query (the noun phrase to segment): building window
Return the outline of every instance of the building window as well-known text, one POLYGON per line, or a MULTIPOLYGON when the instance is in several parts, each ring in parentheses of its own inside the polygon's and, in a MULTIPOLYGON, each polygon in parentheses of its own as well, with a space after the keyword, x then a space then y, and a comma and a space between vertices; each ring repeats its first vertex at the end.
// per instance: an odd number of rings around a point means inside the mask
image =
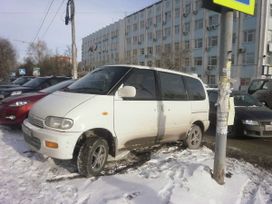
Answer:
POLYGON ((175 11, 175 18, 179 18, 180 16, 180 8, 176 8, 175 11))
POLYGON ((133 31, 137 31, 138 29, 138 24, 136 23, 134 24, 133 25, 133 31))
POLYGON ((195 39, 195 48, 202 48, 203 44, 203 40, 201 38, 199 39, 195 39))
POLYGON ((217 56, 209 56, 208 59, 208 65, 211 66, 216 66, 217 64, 217 56))
POLYGON ((167 28, 165 28, 164 31, 165 36, 168 37, 171 35, 171 28, 169 27, 167 28))
POLYGON ((255 40, 255 30, 246 30, 248 31, 244 31, 244 42, 254 42, 255 40))
POLYGON ((147 50, 147 54, 152 55, 153 53, 153 47, 148 47, 147 50))
POLYGON ((130 45, 131 45, 131 38, 127 38, 127 44, 130 45))
POLYGON ((270 16, 272 16, 272 4, 270 4, 270 16))
POLYGON ((140 28, 143 29, 144 29, 145 25, 144 20, 143 20, 141 21, 140 22, 140 28))
POLYGON ((209 26, 218 25, 218 14, 211 16, 209 16, 209 26))
POLYGON ((144 48, 141 48, 141 55, 144 55, 145 53, 144 48))
POLYGON ((211 36, 213 37, 209 37, 208 40, 208 47, 214 47, 218 45, 218 37, 216 36, 211 36))
POLYGON ((180 26, 178 25, 176 25, 175 28, 175 34, 178 35, 180 30, 180 26))
POLYGON ((178 52, 179 50, 179 46, 180 46, 179 42, 177 42, 174 44, 175 52, 178 52))
POLYGON ((215 75, 207 75, 207 81, 209 85, 215 85, 216 83, 216 79, 215 75))
POLYGON ((134 45, 138 43, 138 39, 137 36, 133 36, 133 43, 134 45))
POLYGON ((161 30, 157 30, 156 33, 156 39, 159 40, 161 39, 161 32, 162 34, 161 30))
POLYGON ((134 49, 133 51, 133 55, 134 57, 137 56, 137 49, 134 49))
POLYGON ((153 40, 153 33, 152 32, 148 32, 148 40, 153 40))
POLYGON ((236 40, 236 33, 233 33, 232 38, 232 43, 235 44, 236 40))
POLYGON ((141 34, 140 37, 140 42, 143 43, 144 41, 144 34, 141 34))
POLYGON ((244 53, 243 58, 243 63, 246 64, 254 64, 255 60, 254 61, 255 53, 253 52, 249 53, 244 53))
POLYGON ((160 24, 161 22, 161 15, 157 15, 156 18, 156 24, 160 24))
POLYGON ((147 29, 151 27, 152 23, 152 18, 148 18, 147 21, 147 29))
POLYGON ((160 54, 161 52, 161 47, 162 46, 158 45, 156 47, 156 54, 160 54))
POLYGON ((152 61, 149 61, 148 60, 147 65, 151 67, 152 65, 152 61))
POLYGON ((201 66, 202 64, 202 57, 195 57, 194 60, 194 65, 197 66, 201 66))
POLYGON ((188 22, 189 23, 185 23, 184 26, 184 31, 186 32, 190 32, 190 23, 188 22))
POLYGON ((190 48, 190 44, 189 40, 185 40, 187 41, 184 41, 184 47, 185 49, 189 49, 190 48))
POLYGON ((185 5, 185 14, 188 15, 190 13, 191 9, 191 3, 189 3, 185 5))
POLYGON ((166 23, 171 21, 171 11, 169 11, 165 13, 165 15, 166 23))
POLYGON ((203 29, 203 19, 198 19, 200 20, 195 20, 195 30, 202 29, 203 29))
POLYGON ((190 59, 188 58, 184 58, 184 62, 185 66, 190 66, 190 59))
POLYGON ((164 50, 166 53, 170 53, 171 51, 171 44, 165 44, 164 49, 164 50))

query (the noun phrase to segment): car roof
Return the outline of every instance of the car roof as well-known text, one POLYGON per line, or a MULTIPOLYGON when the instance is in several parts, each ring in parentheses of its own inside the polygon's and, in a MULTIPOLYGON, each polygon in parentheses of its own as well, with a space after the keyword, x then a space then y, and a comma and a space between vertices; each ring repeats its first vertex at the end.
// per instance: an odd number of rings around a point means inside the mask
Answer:
POLYGON ((199 80, 202 81, 200 78, 191 74, 181 72, 167 69, 157 67, 153 67, 137 65, 132 65, 121 64, 117 65, 109 65, 101 66, 101 68, 104 67, 127 67, 137 69, 143 69, 159 71, 169 73, 182 75, 194 78, 199 80))

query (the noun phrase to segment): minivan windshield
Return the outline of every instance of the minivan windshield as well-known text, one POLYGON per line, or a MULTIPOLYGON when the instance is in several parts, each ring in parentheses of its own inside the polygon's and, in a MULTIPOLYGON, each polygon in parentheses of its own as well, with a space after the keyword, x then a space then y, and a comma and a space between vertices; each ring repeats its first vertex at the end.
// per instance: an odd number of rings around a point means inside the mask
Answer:
POLYGON ((130 68, 126 67, 122 67, 108 66, 107 67, 99 68, 91 72, 71 85, 65 89, 63 90, 67 92, 81 93, 96 94, 103 95, 107 94, 116 83, 127 73, 130 68))

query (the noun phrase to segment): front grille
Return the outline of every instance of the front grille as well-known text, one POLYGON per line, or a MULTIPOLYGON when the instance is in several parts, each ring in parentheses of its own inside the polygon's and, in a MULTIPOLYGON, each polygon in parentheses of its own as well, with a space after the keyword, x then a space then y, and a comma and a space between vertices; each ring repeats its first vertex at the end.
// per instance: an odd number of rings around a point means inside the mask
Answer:
POLYGON ((28 116, 28 120, 32 125, 42 128, 44 127, 43 121, 30 115, 28 116))
POLYGON ((30 136, 26 134, 24 134, 24 138, 27 143, 34 147, 38 150, 41 148, 41 142, 38 138, 31 136, 30 136))

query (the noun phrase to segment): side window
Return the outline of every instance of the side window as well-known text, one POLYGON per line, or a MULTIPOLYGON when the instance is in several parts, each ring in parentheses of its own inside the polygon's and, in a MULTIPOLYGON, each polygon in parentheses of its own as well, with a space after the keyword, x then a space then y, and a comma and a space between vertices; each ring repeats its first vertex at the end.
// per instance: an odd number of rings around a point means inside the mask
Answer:
POLYGON ((161 84, 162 99, 165 100, 186 100, 187 98, 187 96, 182 78, 182 76, 178 75, 160 72, 159 73, 161 84))
POLYGON ((190 77, 184 76, 184 79, 186 86, 187 91, 189 96, 189 100, 204 100, 206 98, 204 88, 200 81, 196 79, 190 77))
POLYGON ((124 84, 124 86, 132 86, 136 88, 136 96, 131 100, 156 100, 156 94, 155 75, 154 71, 150 70, 140 70, 136 69, 138 70, 133 70, 125 81, 124 84))
POLYGON ((50 86, 52 85, 50 85, 48 80, 44 81, 42 84, 41 82, 40 88, 43 89, 49 87, 50 86))

